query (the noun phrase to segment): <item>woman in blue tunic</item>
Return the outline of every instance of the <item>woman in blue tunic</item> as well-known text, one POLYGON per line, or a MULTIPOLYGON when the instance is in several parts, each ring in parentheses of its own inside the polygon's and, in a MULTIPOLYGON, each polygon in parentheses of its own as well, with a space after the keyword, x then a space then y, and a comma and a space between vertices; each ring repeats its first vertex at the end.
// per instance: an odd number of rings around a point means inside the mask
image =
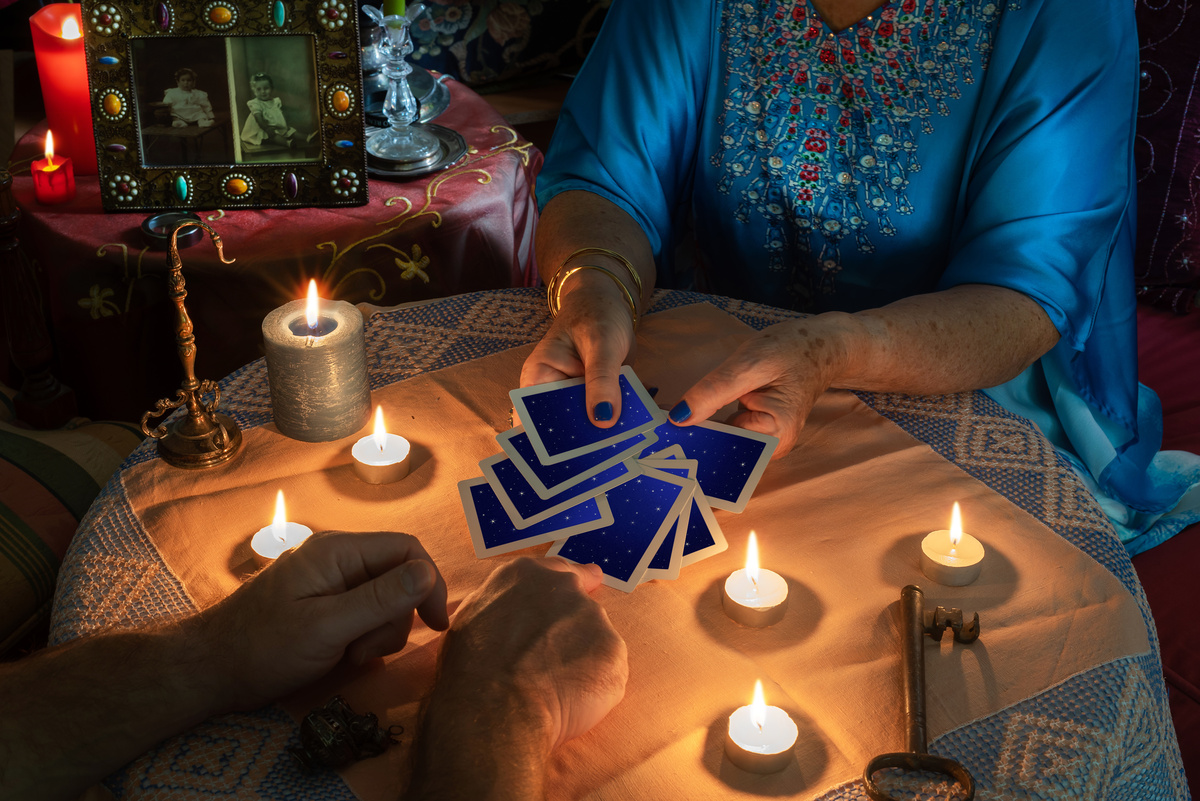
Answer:
POLYGON ((1006 407, 1033 420, 1085 478, 1133 551, 1144 550, 1200 517, 1196 464, 1158 457, 1162 420, 1156 396, 1137 384, 1133 282, 1133 144, 1138 72, 1133 6, 1120 0, 1080 5, 1062 0, 892 0, 767 0, 703 3, 673 0, 617 1, 564 107, 536 190, 543 209, 537 244, 538 263, 557 309, 555 323, 523 368, 523 385, 586 375, 588 405, 598 426, 612 425, 620 411, 615 375, 632 344, 634 324, 654 286, 697 289, 813 312, 815 316, 770 327, 685 394, 670 416, 679 425, 701 420, 736 398, 743 408, 732 423, 781 437, 780 453, 789 450, 818 396, 829 387, 935 395, 982 388, 1006 407))

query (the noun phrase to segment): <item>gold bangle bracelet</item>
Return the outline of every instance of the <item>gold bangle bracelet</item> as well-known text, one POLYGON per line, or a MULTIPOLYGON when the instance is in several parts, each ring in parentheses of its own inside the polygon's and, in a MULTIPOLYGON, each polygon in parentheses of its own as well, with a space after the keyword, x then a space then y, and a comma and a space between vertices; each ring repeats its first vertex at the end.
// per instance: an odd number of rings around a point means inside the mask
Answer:
POLYGON ((576 257, 593 254, 606 256, 620 263, 630 275, 637 292, 637 298, 640 303, 643 293, 643 284, 639 273, 623 255, 614 251, 600 247, 585 247, 571 253, 563 262, 564 266, 576 257))
POLYGON ((556 272, 547 288, 547 301, 552 317, 557 317, 560 307, 562 286, 569 277, 583 270, 596 270, 606 275, 621 289, 630 308, 634 329, 638 322, 637 306, 629 289, 613 271, 597 265, 581 265, 567 268, 565 265, 556 272))

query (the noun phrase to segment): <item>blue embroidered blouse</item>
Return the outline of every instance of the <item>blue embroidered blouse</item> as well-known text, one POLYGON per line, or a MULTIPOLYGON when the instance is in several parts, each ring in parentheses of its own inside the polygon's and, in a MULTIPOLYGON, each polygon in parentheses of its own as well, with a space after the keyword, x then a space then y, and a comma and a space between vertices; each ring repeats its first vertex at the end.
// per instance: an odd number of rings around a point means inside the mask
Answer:
POLYGON ((1133 139, 1139 74, 1132 3, 1102 0, 1082 6, 1067 0, 956 0, 893 0, 841 33, 830 30, 807 0, 693 2, 689 0, 616 1, 563 109, 537 188, 540 204, 568 189, 592 190, 624 208, 642 226, 656 254, 659 286, 702 290, 815 312, 877 307, 902 297, 968 283, 998 284, 1022 292, 1040 303, 1062 336, 1059 345, 1016 379, 988 392, 1005 406, 1033 420, 1069 458, 1101 498, 1123 537, 1137 551, 1163 540, 1187 521, 1160 521, 1196 479, 1152 464, 1161 442, 1161 412, 1154 394, 1137 383, 1133 281, 1133 139))

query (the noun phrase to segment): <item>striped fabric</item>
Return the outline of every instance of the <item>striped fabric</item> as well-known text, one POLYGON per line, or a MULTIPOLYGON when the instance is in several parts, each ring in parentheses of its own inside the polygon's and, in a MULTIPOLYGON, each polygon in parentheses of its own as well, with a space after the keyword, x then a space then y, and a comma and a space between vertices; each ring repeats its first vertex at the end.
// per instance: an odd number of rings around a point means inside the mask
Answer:
POLYGON ((0 656, 48 615, 58 568, 80 520, 104 484, 126 456, 143 439, 136 426, 130 424, 94 422, 78 417, 57 431, 32 431, 17 424, 12 403, 13 391, 0 384, 0 656))

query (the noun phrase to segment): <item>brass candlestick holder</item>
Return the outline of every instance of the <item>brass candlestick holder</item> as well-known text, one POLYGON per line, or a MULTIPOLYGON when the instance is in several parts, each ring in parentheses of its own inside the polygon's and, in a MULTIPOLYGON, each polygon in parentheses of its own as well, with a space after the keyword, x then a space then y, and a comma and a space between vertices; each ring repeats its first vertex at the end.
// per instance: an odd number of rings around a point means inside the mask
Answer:
POLYGON ((145 413, 141 421, 141 430, 146 436, 157 440, 158 455, 170 465, 190 469, 212 467, 229 461, 240 452, 242 436, 238 425, 228 416, 217 412, 221 397, 218 384, 210 380, 197 380, 194 370, 196 347, 192 324, 184 303, 187 294, 183 277, 177 239, 181 229, 198 226, 209 233, 222 263, 229 264, 236 260, 224 258, 222 241, 217 233, 204 222, 182 221, 171 231, 169 247, 169 293, 177 309, 176 342, 185 377, 174 399, 160 399, 152 410, 145 413), (164 422, 151 430, 149 421, 166 416, 173 410, 186 406, 187 414, 169 423, 164 422), (203 403, 202 396, 211 392, 214 398, 208 403, 203 403))

